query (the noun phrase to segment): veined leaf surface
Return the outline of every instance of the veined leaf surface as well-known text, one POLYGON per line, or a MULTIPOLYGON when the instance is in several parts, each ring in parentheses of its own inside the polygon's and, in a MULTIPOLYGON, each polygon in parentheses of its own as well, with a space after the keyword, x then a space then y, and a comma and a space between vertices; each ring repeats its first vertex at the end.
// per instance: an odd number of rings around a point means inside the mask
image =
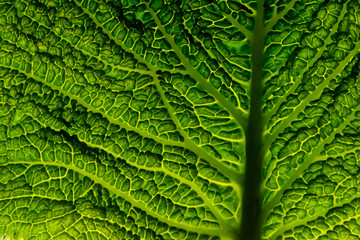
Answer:
POLYGON ((360 2, 356 0, 150 0, 82 0, 1 0, 0 5, 0 234, 5 239, 197 239, 229 240, 360 239, 359 147, 360 123, 359 57, 360 41, 360 2))

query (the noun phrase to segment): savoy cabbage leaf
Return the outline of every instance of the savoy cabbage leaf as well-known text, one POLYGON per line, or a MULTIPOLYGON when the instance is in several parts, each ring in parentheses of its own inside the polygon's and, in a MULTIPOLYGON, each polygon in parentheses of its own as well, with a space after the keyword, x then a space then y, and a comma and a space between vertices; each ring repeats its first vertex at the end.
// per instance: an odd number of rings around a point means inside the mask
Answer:
POLYGON ((360 64, 360 2, 355 0, 31 0, 0 0, 0 236, 4 239, 46 240, 83 239, 139 239, 240 240, 360 239, 360 64))

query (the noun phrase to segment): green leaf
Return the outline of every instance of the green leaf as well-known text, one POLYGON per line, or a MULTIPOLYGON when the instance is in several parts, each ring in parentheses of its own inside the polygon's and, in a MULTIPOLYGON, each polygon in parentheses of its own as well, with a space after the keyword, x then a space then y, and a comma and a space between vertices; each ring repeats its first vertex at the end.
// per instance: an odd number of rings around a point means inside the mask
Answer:
POLYGON ((360 198, 359 128, 360 124, 359 56, 360 42, 360 3, 355 0, 220 0, 110 0, 2 0, 0 4, 0 236, 4 239, 103 239, 276 240, 313 239, 360 239, 358 207, 360 198))

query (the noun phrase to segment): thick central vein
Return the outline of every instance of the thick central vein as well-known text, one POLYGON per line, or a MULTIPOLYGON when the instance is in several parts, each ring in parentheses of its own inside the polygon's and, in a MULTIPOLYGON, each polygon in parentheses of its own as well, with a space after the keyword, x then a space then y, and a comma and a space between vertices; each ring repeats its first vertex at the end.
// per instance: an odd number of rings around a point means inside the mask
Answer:
POLYGON ((259 0, 255 24, 254 35, 252 43, 252 50, 253 54, 252 59, 252 68, 251 91, 249 123, 246 133, 246 157, 245 180, 243 199, 241 230, 241 235, 240 239, 253 240, 260 240, 261 224, 260 217, 260 197, 261 175, 261 168, 263 160, 263 154, 261 150, 262 146, 262 130, 261 107, 262 85, 263 75, 262 68, 264 45, 263 5, 265 1, 259 0))

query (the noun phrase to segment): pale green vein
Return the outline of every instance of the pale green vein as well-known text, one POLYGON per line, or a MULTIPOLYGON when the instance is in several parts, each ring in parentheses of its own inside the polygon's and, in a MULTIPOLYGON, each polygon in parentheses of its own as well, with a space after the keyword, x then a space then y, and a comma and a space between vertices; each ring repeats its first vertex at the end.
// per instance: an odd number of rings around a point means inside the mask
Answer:
MULTIPOLYGON (((19 195, 15 196, 5 197, 0 196, 0 201, 5 201, 10 200, 10 201, 15 199, 28 198, 37 198, 46 199, 54 201, 68 201, 63 199, 58 199, 51 197, 47 196, 43 196, 35 194, 30 194, 32 195, 19 195)), ((12 165, 14 163, 10 163, 8 164, 0 164, 0 166, 12 165)))
MULTIPOLYGON (((131 68, 118 65, 116 65, 110 62, 104 57, 102 58, 100 52, 99 55, 95 55, 91 53, 85 49, 79 47, 79 45, 80 41, 79 40, 76 44, 72 44, 69 39, 66 38, 61 35, 59 35, 57 31, 54 31, 49 27, 44 24, 39 20, 36 20, 30 16, 25 13, 27 12, 23 12, 24 15, 37 22, 38 24, 51 31, 62 40, 68 43, 75 49, 81 52, 86 56, 94 57, 95 58, 100 62, 104 64, 104 68, 105 70, 107 66, 111 66, 113 68, 129 72, 136 72, 144 75, 148 75, 152 73, 150 70, 143 70, 135 68, 131 68)), ((187 73, 186 72, 176 69, 165 69, 163 70, 172 73, 178 73, 183 75, 187 73)))
POLYGON ((307 221, 308 222, 312 221, 320 217, 325 217, 328 212, 332 209, 337 208, 350 203, 355 199, 359 198, 360 197, 360 193, 358 191, 358 193, 354 195, 350 198, 345 201, 334 204, 332 205, 334 206, 324 208, 324 210, 320 211, 313 215, 312 215, 300 220, 301 219, 296 220, 291 223, 286 225, 287 226, 282 225, 282 227, 278 227, 278 230, 271 235, 269 239, 270 240, 274 240, 279 239, 277 238, 281 236, 287 231, 293 229, 298 226, 307 225, 307 221))
MULTIPOLYGON (((68 226, 65 228, 64 228, 60 231, 54 235, 51 236, 50 240, 56 239, 56 237, 61 235, 63 233, 69 230, 74 227, 74 225, 78 223, 79 221, 83 220, 83 217, 80 217, 80 218, 73 222, 68 226)), ((105 237, 103 233, 99 232, 98 234, 103 236, 104 237, 105 237)), ((68 215, 68 214, 69 213, 65 214, 68 215)), ((76 211, 75 209, 74 211, 76 211)))
MULTIPOLYGON (((229 69, 224 65, 222 61, 215 57, 215 56, 211 50, 212 49, 207 49, 201 40, 195 35, 193 35, 193 38, 197 40, 202 46, 212 59, 216 59, 220 66, 224 68, 225 70, 229 72, 229 74, 231 77, 232 81, 236 82, 240 84, 246 88, 249 88, 250 86, 250 82, 245 82, 245 81, 234 78, 233 77, 233 73, 230 73, 229 69)), ((231 90, 236 98, 238 105, 241 106, 240 101, 241 103, 241 101, 236 93, 232 88, 231 90)), ((251 71, 248 69, 246 69, 243 67, 230 61, 230 60, 225 59, 224 61, 228 61, 229 63, 233 64, 238 67, 244 69, 242 70, 251 71)), ((242 114, 248 115, 248 111, 242 109, 240 110, 244 113, 242 114)), ((191 32, 191 29, 188 28, 186 24, 184 24, 184 28, 191 32)))
MULTIPOLYGON (((191 187, 191 189, 195 191, 204 201, 206 206, 211 210, 211 212, 215 214, 217 220, 220 224, 223 227, 227 226, 232 219, 224 219, 220 214, 219 210, 215 206, 214 202, 210 202, 210 198, 204 193, 196 183, 185 178, 167 169, 162 162, 160 167, 150 167, 143 165, 139 165, 134 163, 130 161, 126 161, 126 163, 138 169, 145 170, 151 172, 157 172, 164 173, 169 176, 181 182, 186 184, 191 187)), ((87 141, 78 137, 78 140, 83 143, 92 148, 96 149, 100 149, 109 154, 117 158, 121 158, 121 154, 117 154, 109 149, 100 145, 93 143, 87 141)), ((57 132, 62 129, 54 129, 54 127, 46 125, 42 122, 38 121, 44 128, 49 127, 57 132)), ((187 206, 181 204, 176 202, 176 204, 181 205, 187 207, 187 206)), ((32 118, 38 120, 37 118, 31 115, 32 118)), ((206 179, 210 182, 213 181, 210 179, 206 179)), ((223 185, 220 181, 219 185, 223 185)), ((202 205, 196 205, 198 207, 202 205)), ((73 137, 74 135, 69 134, 73 137)), ((238 191, 240 190, 236 188, 238 191)))
MULTIPOLYGON (((352 234, 347 236, 351 236, 351 237, 355 235, 357 238, 359 235, 357 230, 355 230, 358 226, 358 222, 359 216, 358 212, 358 208, 356 205, 352 207, 355 207, 356 214, 348 214, 346 217, 341 214, 340 216, 338 215, 337 217, 340 217, 339 221, 335 221, 335 223, 333 224, 329 224, 330 226, 329 225, 330 228, 325 230, 320 228, 317 229, 320 230, 323 235, 321 236, 325 236, 327 237, 329 232, 331 231, 333 232, 335 231, 333 230, 339 226, 344 226, 347 228, 350 226, 352 234), (353 219, 355 221, 350 221, 353 219), (356 225, 354 224, 355 222, 356 224, 356 225)), ((333 216, 339 213, 339 211, 338 211, 328 215, 333 216)), ((343 209, 337 209, 339 210, 343 210, 343 213, 347 211, 343 209)))
POLYGON ((249 39, 249 41, 252 41, 253 37, 253 33, 246 28, 246 27, 242 25, 235 19, 229 14, 223 13, 223 16, 228 20, 237 28, 242 32, 247 39, 249 39))
MULTIPOLYGON (((196 36, 198 35, 193 35, 193 38, 197 40, 197 42, 201 44, 202 46, 212 59, 216 59, 219 64, 219 66, 223 67, 228 72, 230 76, 233 76, 233 73, 230 73, 230 71, 223 63, 223 61, 227 61, 232 64, 246 71, 251 71, 251 70, 237 64, 233 62, 228 59, 221 60, 216 57, 215 56, 211 50, 211 49, 206 48, 206 47, 202 41, 196 36)), ((244 86, 249 87, 250 85, 250 81, 246 81, 240 80, 236 78, 231 77, 232 80, 244 86)), ((240 104, 240 100, 238 98, 236 93, 231 89, 233 92, 235 97, 236 97, 238 104, 240 104)), ((191 32, 191 29, 188 28, 186 24, 184 24, 184 28, 191 32)), ((244 110, 241 110, 246 114, 248 114, 248 112, 244 110)))
POLYGON ((288 3, 287 3, 285 8, 279 13, 275 16, 265 25, 265 30, 264 28, 265 34, 265 35, 269 32, 280 19, 284 19, 283 18, 294 6, 297 0, 292 0, 288 3))
POLYGON ((163 71, 167 71, 166 69, 162 69, 158 66, 154 66, 149 62, 143 58, 137 53, 130 48, 126 46, 123 42, 116 38, 112 33, 116 28, 116 26, 110 31, 104 27, 104 23, 100 23, 94 14, 90 13, 87 7, 83 7, 82 4, 84 1, 80 2, 77 0, 73 0, 76 5, 87 15, 91 18, 97 27, 101 28, 104 33, 119 46, 126 52, 131 53, 134 58, 139 62, 145 64, 150 71, 149 75, 154 76, 156 76, 158 70, 163 71))
MULTIPOLYGON (((0 198, 0 201, 5 201, 10 200, 27 198, 31 198, 31 202, 32 201, 37 198, 41 199, 40 200, 44 199, 52 201, 63 202, 70 202, 69 200, 63 199, 59 199, 47 196, 40 195, 36 194, 32 194, 30 195, 22 195, 14 196, 6 198, 0 198)), ((55 218, 60 218, 65 216, 66 215, 70 214, 75 211, 81 215, 82 215, 83 218, 92 219, 97 219, 103 221, 105 221, 118 226, 124 228, 128 231, 132 231, 131 230, 128 226, 122 225, 121 225, 118 223, 109 218, 105 219, 96 217, 91 217, 85 216, 80 212, 76 210, 72 210, 74 211, 69 212, 62 216, 58 216, 55 218)), ((54 218, 50 218, 46 220, 43 221, 45 222, 49 221, 54 218)), ((0 166, 5 166, 4 164, 0 164, 0 166)), ((71 203, 74 204, 74 201, 71 203)), ((80 198, 81 197, 77 198, 80 199, 80 198)))
MULTIPOLYGON (((340 22, 344 19, 345 14, 347 11, 347 6, 348 2, 346 2, 343 6, 341 13, 339 17, 337 17, 337 21, 332 27, 324 42, 323 46, 320 47, 315 55, 308 63, 304 70, 303 71, 298 77, 299 81, 295 82, 291 87, 286 93, 285 95, 281 96, 280 100, 276 103, 274 107, 267 113, 263 120, 263 124, 264 124, 268 123, 272 116, 274 116, 282 104, 287 101, 287 97, 293 93, 302 82, 303 81, 300 81, 303 77, 314 64, 322 55, 325 50, 326 50, 327 46, 333 42, 331 38, 335 33, 337 33, 340 22)), ((275 72, 274 75, 273 75, 269 77, 275 76, 275 72)), ((268 131, 264 132, 267 133, 268 131)), ((265 82, 267 81, 266 79, 265 82)))
MULTIPOLYGON (((245 143, 245 139, 241 138, 242 139, 235 139, 222 136, 220 136, 217 134, 212 133, 214 134, 216 138, 226 141, 234 143, 245 143)), ((209 131, 210 131, 208 127, 203 126, 201 126, 205 129, 209 131)), ((217 144, 210 144, 214 146, 217 144)), ((215 124, 211 126, 216 126, 216 124, 215 124)), ((221 145, 221 143, 218 144, 221 145)))
POLYGON ((14 70, 18 71, 31 78, 45 85, 50 87, 52 89, 57 91, 63 95, 75 100, 79 103, 84 106, 89 110, 95 113, 99 113, 111 123, 115 125, 117 125, 126 130, 134 132, 142 136, 153 140, 158 143, 165 144, 182 147, 185 148, 186 146, 187 145, 183 142, 178 142, 166 139, 161 138, 146 132, 139 129, 123 123, 115 119, 114 119, 100 111, 100 110, 95 108, 76 95, 71 94, 67 91, 65 91, 60 87, 53 85, 42 79, 32 74, 30 74, 22 70, 9 66, 0 63, 0 67, 1 66, 14 70))
MULTIPOLYGON (((265 219, 268 215, 280 202, 281 198, 286 190, 290 189, 293 182, 303 174, 306 169, 314 162, 318 161, 318 158, 326 145, 332 142, 335 138, 337 134, 341 134, 347 125, 351 123, 351 121, 355 119, 355 115, 356 111, 360 110, 360 105, 358 105, 346 119, 345 121, 341 123, 339 127, 338 127, 333 131, 331 133, 328 137, 321 141, 310 154, 308 158, 301 164, 286 182, 276 193, 272 200, 263 207, 262 218, 265 219)), ((267 183, 265 180, 263 184, 267 183)))
POLYGON ((349 154, 356 154, 356 151, 360 150, 360 146, 356 147, 355 147, 349 150, 344 151, 336 154, 329 154, 329 151, 326 152, 328 152, 327 155, 323 156, 322 155, 317 158, 320 160, 326 160, 330 158, 333 158, 334 159, 338 157, 344 158, 345 157, 349 154))
MULTIPOLYGON (((133 129, 136 129, 139 134, 141 133, 144 137, 145 135, 145 131, 143 131, 128 125, 115 120, 116 121, 112 121, 113 124, 116 124, 123 128, 127 129, 130 131, 136 131, 133 129)), ((107 116, 107 115, 99 111, 100 110, 95 111, 93 107, 93 111, 98 113, 100 113, 104 116, 107 116)), ((68 96, 73 99, 77 98, 77 101, 79 98, 76 97, 78 96, 72 95, 70 97, 70 93, 68 96), (74 97, 71 97, 72 96, 74 97)), ((171 141, 173 145, 180 143, 175 141, 169 140, 170 141, 171 141)), ((149 134, 148 137, 151 136, 151 138, 152 138, 156 139, 155 135, 153 135, 149 134)), ((63 94, 66 92, 64 91, 60 91, 59 88, 56 89, 63 94)), ((110 121, 113 119, 109 116, 105 118, 107 118, 110 121)), ((55 86, 51 85, 52 86, 48 85, 52 88, 56 88, 55 86)), ((10 40, 12 39, 5 39, 10 42, 12 41, 10 40)), ((17 43, 16 42, 12 42, 13 44, 17 45, 17 43)), ((161 138, 161 143, 163 140, 163 138, 161 138)), ((22 50, 26 51, 28 50, 24 49, 22 50)), ((18 46, 21 50, 22 48, 18 46)), ((167 143, 170 144, 170 143, 171 142, 167 143)), ((42 83, 44 83, 43 81, 42 83)), ((144 85, 143 87, 145 87, 144 85)), ((90 104, 89 106, 91 106, 90 104)), ((182 146, 184 146, 183 144, 182 146)))
POLYGON ((281 133, 288 127, 292 124, 290 123, 295 120, 299 113, 303 112, 305 108, 309 105, 310 102, 320 97, 322 92, 328 85, 330 81, 336 77, 346 66, 358 52, 360 48, 360 41, 355 46, 353 50, 349 53, 345 59, 339 63, 339 64, 329 76, 320 84, 316 88, 312 93, 295 108, 293 112, 286 117, 277 128, 270 136, 266 141, 263 148, 263 152, 266 154, 270 154, 269 149, 270 147, 279 135, 281 133))
POLYGON ((165 38, 171 46, 173 50, 184 65, 188 72, 190 76, 198 82, 210 93, 226 108, 240 125, 243 131, 245 131, 247 125, 247 121, 240 113, 240 109, 234 107, 225 97, 221 95, 219 91, 212 86, 208 81, 201 76, 199 72, 196 71, 189 61, 181 51, 174 41, 173 37, 167 33, 164 27, 161 23, 156 13, 150 8, 148 3, 146 3, 147 8, 149 12, 153 18, 160 31, 161 31, 165 38))
MULTIPOLYGON (((102 24, 98 21, 94 15, 89 12, 87 8, 82 7, 81 4, 76 1, 75 2, 94 22, 99 27, 103 29, 103 30, 109 37, 111 39, 123 49, 127 52, 133 54, 134 58, 140 62, 144 63, 152 72, 151 76, 153 76, 154 80, 157 76, 156 71, 161 70, 147 62, 143 59, 135 52, 128 48, 124 43, 120 41, 109 32, 106 28, 102 27, 102 24)), ((197 154, 201 157, 207 161, 212 165, 214 161, 211 160, 212 158, 209 154, 200 148, 196 146, 197 147, 193 147, 193 145, 187 145, 182 147, 187 148, 197 154)), ((228 173, 229 171, 224 165, 221 169, 225 168, 226 171, 223 173, 228 173)), ((168 112, 172 111, 168 108, 168 112)), ((227 104, 231 104, 229 103, 227 102, 227 104)), ((235 173, 232 174, 235 175, 235 173)), ((114 29, 116 28, 115 26, 114 29)))
MULTIPOLYGON (((176 117, 164 93, 157 77, 155 77, 155 83, 163 101, 167 109, 169 109, 169 113, 171 117, 171 118, 176 125, 178 130, 180 133, 184 138, 185 144, 192 146, 193 146, 194 150, 195 150, 199 149, 199 150, 195 153, 200 157, 205 154, 204 153, 204 152, 200 150, 195 143, 188 138, 185 132, 181 126, 180 125, 179 121, 176 117)), ((219 221, 222 226, 226 226, 226 224, 231 225, 233 225, 229 222, 227 222, 223 221, 224 217, 220 214, 219 210, 213 207, 214 204, 210 202, 208 197, 204 195, 200 189, 193 183, 190 185, 193 189, 197 189, 202 194, 199 194, 204 200, 207 206, 211 206, 210 210, 211 209, 215 215, 216 219, 219 221)), ((239 177, 238 174, 235 173, 227 168, 220 162, 215 159, 211 158, 211 165, 217 169, 218 169, 233 181, 239 177)), ((236 188, 238 192, 239 195, 241 193, 240 192, 238 188, 236 188)), ((239 187, 235 185, 234 187, 239 187)))
MULTIPOLYGON (((205 198, 209 198, 201 191, 198 185, 174 172, 172 172, 168 169, 163 166, 159 167, 150 167, 143 165, 139 165, 129 161, 127 161, 128 164, 134 167, 141 169, 148 170, 146 171, 162 172, 180 181, 180 182, 184 182, 190 186, 205 200, 205 198)), ((110 150, 110 149, 94 143, 86 141, 85 139, 82 139, 77 135, 66 132, 71 136, 77 137, 78 141, 79 141, 94 149, 100 149, 117 158, 121 158, 121 154, 118 154, 110 150)), ((234 186, 232 182, 227 183, 219 181, 212 179, 210 179, 202 174, 203 173, 198 172, 198 175, 203 178, 210 182, 224 186, 230 186, 237 190, 240 194, 240 190, 238 185, 234 186)), ((47 127, 53 130, 58 132, 62 130, 66 131, 66 129, 60 128, 56 128, 55 126, 51 126, 42 121, 33 115, 31 112, 25 114, 38 121, 38 123, 45 128, 47 127)), ((209 204, 208 206, 212 207, 214 206, 209 204)), ((229 178, 228 174, 225 175, 229 178)), ((229 174, 233 174, 231 171, 229 174)), ((31 142, 30 140, 27 141, 31 142)))
MULTIPOLYGON (((210 156, 206 156, 204 151, 200 148, 192 141, 187 137, 187 135, 181 126, 179 122, 179 121, 175 115, 169 102, 165 95, 163 90, 160 84, 159 80, 157 76, 155 76, 155 83, 158 91, 171 117, 171 118, 176 125, 177 129, 184 138, 185 144, 189 145, 187 146, 192 146, 192 150, 200 157, 211 160, 210 164, 224 174, 230 179, 233 181, 237 181, 240 177, 239 174, 232 171, 226 167, 219 161, 215 159, 210 156)), ((236 188, 239 194, 240 194, 240 190, 238 186, 237 185, 233 186, 236 188)))
MULTIPOLYGON (((91 53, 87 50, 79 47, 79 45, 80 41, 79 41, 75 44, 72 43, 69 39, 65 37, 57 31, 55 31, 50 27, 43 23, 43 18, 35 19, 26 13, 25 11, 28 7, 24 9, 23 10, 23 11, 15 5, 13 5, 17 10, 21 12, 26 16, 31 19, 38 24, 49 30, 62 40, 68 43, 77 50, 83 53, 84 55, 96 58, 98 61, 103 63, 104 64, 104 68, 106 68, 106 66, 110 66, 113 68, 125 71, 132 72, 139 72, 137 73, 148 75, 152 73, 152 71, 148 70, 144 70, 135 68, 131 68, 113 64, 107 60, 106 61, 106 57, 102 58, 100 52, 99 55, 95 55, 91 53)), ((172 73, 187 74, 183 71, 178 69, 163 69, 161 70, 166 71, 172 73)))
POLYGON ((222 229, 209 229, 201 227, 197 227, 185 224, 164 216, 156 212, 152 211, 138 201, 131 198, 131 197, 110 184, 101 178, 98 177, 73 165, 67 164, 60 162, 31 161, 16 161, 11 164, 22 164, 35 166, 36 165, 51 166, 55 166, 71 170, 80 174, 87 177, 93 181, 99 184, 117 196, 131 203, 133 206, 138 208, 145 212, 149 216, 153 216, 157 218, 160 222, 170 223, 169 225, 180 228, 190 231, 195 232, 202 234, 219 235, 223 235, 226 230, 222 229))
MULTIPOLYGON (((198 41, 203 47, 210 56, 214 59, 216 59, 213 53, 205 47, 203 43, 199 40, 199 39, 195 34, 194 38, 198 40, 198 41)), ((237 139, 239 140, 227 138, 217 135, 216 135, 218 138, 229 141, 236 142, 244 142, 244 140, 242 139, 237 139)), ((245 82, 233 79, 233 81, 235 81, 239 83, 248 87, 249 87, 250 83, 249 82, 245 82)), ((240 105, 240 101, 235 92, 231 89, 231 90, 236 98, 239 105, 240 105)), ((182 134, 184 138, 187 138, 185 132, 181 130, 182 134)), ((164 95, 163 96, 163 102, 168 102, 168 101, 164 95)), ((197 104, 197 106, 204 106, 209 105, 211 104, 197 104)), ((189 32, 191 31, 190 29, 186 27, 186 23, 184 26, 189 32)), ((160 92, 163 91, 162 90, 160 86, 158 88, 159 93, 160 92)), ((242 110, 244 114, 248 114, 249 113, 244 110, 242 110)), ((225 67, 224 65, 220 63, 220 66, 225 67)), ((155 82, 159 80, 156 77, 155 82)), ((199 114, 197 114, 197 116, 202 116, 199 114)), ((185 98, 186 96, 182 94, 185 98)), ((216 117, 219 118, 223 118, 221 117, 216 117)), ((181 129, 181 127, 177 128, 180 129, 181 129)), ((197 112, 196 108, 195 111, 197 112)), ((170 104, 169 107, 171 107, 170 104)), ((213 126, 217 124, 212 125, 213 126)), ((204 128, 208 129, 205 127, 204 127, 204 128)))

